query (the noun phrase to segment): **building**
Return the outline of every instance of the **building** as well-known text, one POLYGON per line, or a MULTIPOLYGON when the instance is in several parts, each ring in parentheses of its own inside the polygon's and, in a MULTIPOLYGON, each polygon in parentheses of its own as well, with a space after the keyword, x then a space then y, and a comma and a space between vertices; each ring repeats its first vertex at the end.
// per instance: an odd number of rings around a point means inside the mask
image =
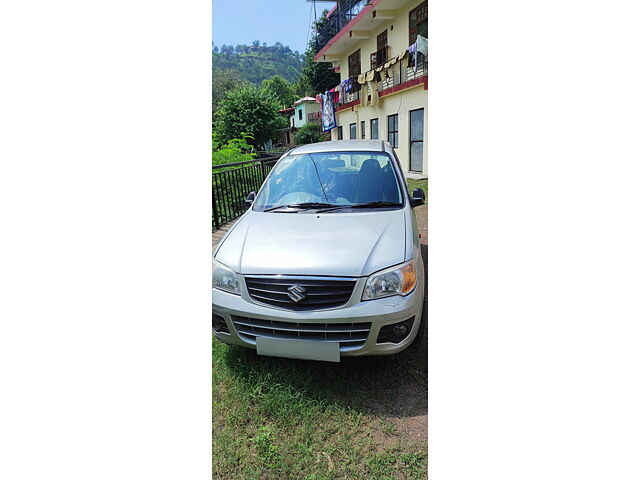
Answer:
POLYGON ((355 138, 388 140, 394 148, 405 172, 413 172, 421 176, 427 177, 427 37, 427 0, 339 0, 327 16, 327 22, 317 35, 317 51, 314 62, 332 62, 335 69, 340 72, 341 79, 339 99, 335 109, 337 127, 332 130, 332 140, 355 138), (413 53, 414 48, 422 53, 413 53))
POLYGON ((280 146, 291 147, 295 145, 295 141, 294 137, 295 131, 292 130, 293 124, 293 119, 295 111, 294 107, 287 108, 281 109, 280 108, 279 112, 282 117, 287 119, 287 127, 279 130, 279 142, 280 146))
POLYGON ((305 97, 294 102, 294 111, 292 127, 298 129, 307 123, 320 123, 320 104, 316 102, 315 98, 311 97, 305 97))

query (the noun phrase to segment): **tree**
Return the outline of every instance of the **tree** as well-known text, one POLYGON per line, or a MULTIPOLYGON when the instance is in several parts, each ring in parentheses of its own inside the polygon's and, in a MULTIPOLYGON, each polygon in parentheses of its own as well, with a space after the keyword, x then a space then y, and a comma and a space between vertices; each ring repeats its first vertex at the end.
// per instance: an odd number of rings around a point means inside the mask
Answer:
POLYGON ((326 134, 322 130, 320 124, 308 123, 298 129, 298 130, 295 134, 295 138, 296 144, 301 145, 320 142, 325 140, 326 134))
POLYGON ((275 75, 272 77, 263 81, 261 89, 264 95, 272 97, 280 109, 290 107, 296 99, 296 93, 292 84, 280 75, 275 75))
POLYGON ((241 76, 239 72, 229 69, 221 69, 214 66, 212 73, 212 110, 214 114, 217 109, 219 104, 228 92, 232 90, 247 84, 247 83, 241 76))
POLYGON ((328 10, 324 9, 321 18, 313 24, 313 34, 310 40, 305 53, 303 67, 301 75, 297 83, 297 92, 302 95, 307 95, 314 96, 319 93, 324 93, 340 83, 340 75, 334 71, 332 63, 326 62, 314 62, 313 59, 316 53, 316 46, 318 33, 327 22, 327 18, 328 10))
POLYGON ((254 138, 249 142, 260 149, 268 140, 274 140, 280 128, 286 127, 286 120, 279 114, 277 105, 271 97, 265 97, 258 88, 252 85, 248 85, 228 92, 225 97, 219 104, 218 108, 214 115, 214 131, 220 143, 225 143, 232 139, 241 137, 244 131, 254 138))

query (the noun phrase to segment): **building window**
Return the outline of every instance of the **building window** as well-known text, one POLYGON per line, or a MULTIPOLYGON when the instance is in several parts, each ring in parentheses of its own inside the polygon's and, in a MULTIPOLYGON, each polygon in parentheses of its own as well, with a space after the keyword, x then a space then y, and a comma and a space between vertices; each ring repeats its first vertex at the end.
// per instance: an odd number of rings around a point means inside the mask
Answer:
POLYGON ((361 73, 360 50, 358 50, 348 57, 348 68, 350 77, 358 75, 361 73))
POLYGON ((379 139, 378 126, 378 120, 379 119, 375 118, 370 120, 370 138, 373 139, 379 139))
POLYGON ((414 9, 409 12, 409 45, 415 44, 418 35, 428 38, 427 28, 428 24, 427 9, 427 1, 425 1, 414 9))
POLYGON ((300 110, 302 109, 298 110, 298 119, 301 120, 302 120, 302 110, 300 110))
POLYGON ((361 139, 365 139, 365 121, 361 121, 360 123, 361 133, 361 139))
POLYGON ((423 172, 423 154, 424 132, 424 108, 410 111, 410 171, 423 172))
POLYGON ((356 123, 353 123, 349 125, 350 131, 350 139, 356 139, 356 123))
POLYGON ((343 140, 343 130, 342 126, 338 126, 337 129, 337 139, 339 140, 343 140))
POLYGON ((397 148, 398 146, 398 115, 394 114, 387 117, 388 121, 388 141, 392 147, 397 148))
POLYGON ((387 61, 387 30, 386 30, 377 36, 377 41, 376 45, 377 51, 370 56, 371 69, 383 64, 387 61))

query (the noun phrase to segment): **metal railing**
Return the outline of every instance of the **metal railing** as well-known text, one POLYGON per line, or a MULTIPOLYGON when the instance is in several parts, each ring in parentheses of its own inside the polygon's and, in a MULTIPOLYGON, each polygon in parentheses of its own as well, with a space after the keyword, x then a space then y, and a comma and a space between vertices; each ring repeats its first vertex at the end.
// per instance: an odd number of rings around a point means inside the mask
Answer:
POLYGON ((354 18, 361 12, 364 7, 371 2, 368 0, 347 0, 337 3, 336 10, 328 17, 327 22, 317 34, 316 39, 316 53, 320 50, 343 28, 354 18))
POLYGON ((414 79, 427 75, 427 61, 422 55, 418 55, 418 60, 416 68, 408 65, 408 58, 405 58, 399 62, 399 67, 393 69, 393 75, 388 78, 383 77, 382 81, 378 83, 378 87, 379 91, 385 90, 394 86, 400 85, 414 79))
POLYGON ((245 203, 247 195, 253 191, 257 192, 273 166, 280 157, 272 156, 249 161, 217 165, 213 165, 212 182, 213 230, 217 230, 223 225, 237 218, 247 210, 245 203))
MULTIPOLYGON (((377 83, 377 89, 379 92, 427 75, 427 59, 423 56, 418 54, 418 60, 417 67, 409 66, 409 62, 407 57, 397 62, 396 65, 390 67, 391 76, 387 78, 385 72, 382 76, 382 80, 377 83)), ((364 84, 359 91, 353 91, 347 94, 336 106, 341 106, 360 99, 362 94, 368 97, 372 94, 371 88, 371 84, 364 84)))

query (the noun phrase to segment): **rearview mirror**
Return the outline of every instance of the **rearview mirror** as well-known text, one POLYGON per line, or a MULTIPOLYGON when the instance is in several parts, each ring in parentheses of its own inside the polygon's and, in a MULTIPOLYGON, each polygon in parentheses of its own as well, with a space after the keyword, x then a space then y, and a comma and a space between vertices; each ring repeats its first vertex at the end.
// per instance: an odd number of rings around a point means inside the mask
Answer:
POLYGON ((413 190, 412 197, 412 206, 415 207, 422 205, 425 203, 425 196, 426 198, 424 191, 420 188, 416 188, 413 190))
POLYGON ((251 208, 253 202, 254 202, 256 194, 255 192, 250 192, 247 197, 245 201, 245 204, 247 208, 251 208))

